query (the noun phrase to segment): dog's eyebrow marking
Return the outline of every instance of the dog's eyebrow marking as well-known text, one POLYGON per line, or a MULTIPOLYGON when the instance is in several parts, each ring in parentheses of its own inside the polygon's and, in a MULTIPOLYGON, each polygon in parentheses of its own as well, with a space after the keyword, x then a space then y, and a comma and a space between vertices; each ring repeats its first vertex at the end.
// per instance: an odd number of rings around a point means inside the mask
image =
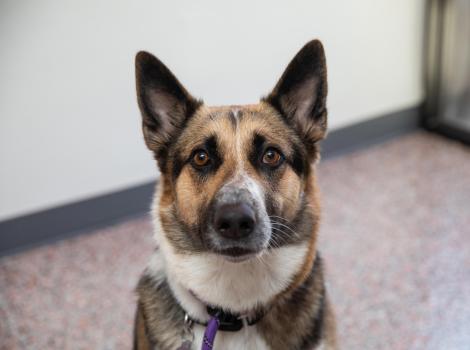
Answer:
POLYGON ((266 141, 265 137, 257 133, 253 134, 252 147, 253 147, 249 155, 249 160, 253 166, 253 167, 257 168, 257 165, 259 157, 263 149, 263 147, 266 141))
POLYGON ((178 178, 185 163, 178 154, 174 158, 172 166, 172 178, 174 179, 178 178))
POLYGON ((204 143, 205 146, 209 152, 217 153, 217 147, 218 149, 217 140, 217 136, 213 135, 212 135, 207 138, 206 139, 204 143))
POLYGON ((258 151, 261 151, 264 143, 265 143, 266 139, 265 137, 257 133, 255 133, 253 139, 253 144, 254 148, 258 151))
POLYGON ((294 145, 293 150, 292 160, 290 161, 289 162, 293 169, 295 173, 299 176, 301 176, 305 171, 307 167, 305 166, 304 157, 300 149, 301 148, 296 145, 294 145))

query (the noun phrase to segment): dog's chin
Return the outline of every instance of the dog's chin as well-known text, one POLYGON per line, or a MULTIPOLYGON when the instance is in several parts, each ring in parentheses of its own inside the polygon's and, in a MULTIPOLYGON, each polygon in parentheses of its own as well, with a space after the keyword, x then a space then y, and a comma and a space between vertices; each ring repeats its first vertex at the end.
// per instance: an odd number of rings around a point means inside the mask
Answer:
POLYGON ((218 250, 216 253, 220 255, 229 262, 238 263, 250 260, 250 259, 254 258, 262 252, 259 250, 253 250, 240 247, 230 247, 232 248, 221 249, 223 250, 218 250))
POLYGON ((219 236, 213 231, 209 231, 207 246, 208 251, 221 257, 227 261, 237 263, 248 261, 261 255, 267 248, 269 244, 270 235, 263 231, 246 238, 238 240, 227 239, 219 236))

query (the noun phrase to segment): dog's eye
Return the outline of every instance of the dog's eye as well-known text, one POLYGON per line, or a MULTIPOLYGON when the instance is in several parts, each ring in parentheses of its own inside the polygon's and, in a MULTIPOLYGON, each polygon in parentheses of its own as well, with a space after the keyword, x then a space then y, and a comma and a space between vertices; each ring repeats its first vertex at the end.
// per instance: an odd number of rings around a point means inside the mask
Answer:
POLYGON ((195 166, 199 167, 203 167, 209 164, 210 158, 207 152, 203 150, 199 150, 197 151, 196 151, 193 157, 193 162, 195 166))
POLYGON ((279 165, 280 164, 282 160, 282 156, 279 151, 273 148, 268 148, 265 152, 261 161, 265 164, 271 167, 275 167, 279 165))

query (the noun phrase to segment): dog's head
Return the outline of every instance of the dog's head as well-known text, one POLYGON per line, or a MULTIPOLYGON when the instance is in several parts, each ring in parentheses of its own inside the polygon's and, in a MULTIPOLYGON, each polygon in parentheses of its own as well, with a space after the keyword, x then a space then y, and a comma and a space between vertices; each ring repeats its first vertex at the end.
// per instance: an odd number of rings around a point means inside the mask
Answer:
POLYGON ((325 56, 321 42, 314 40, 305 45, 290 63, 272 92, 257 105, 245 106, 209 107, 191 96, 164 64, 149 53, 139 52, 136 59, 137 95, 143 119, 143 132, 147 146, 154 154, 161 172, 160 219, 167 239, 176 251, 183 253, 209 252, 219 254, 232 261, 241 261, 266 250, 310 240, 315 233, 318 216, 312 165, 318 157, 318 142, 325 137, 327 125, 326 97, 327 89, 325 56))

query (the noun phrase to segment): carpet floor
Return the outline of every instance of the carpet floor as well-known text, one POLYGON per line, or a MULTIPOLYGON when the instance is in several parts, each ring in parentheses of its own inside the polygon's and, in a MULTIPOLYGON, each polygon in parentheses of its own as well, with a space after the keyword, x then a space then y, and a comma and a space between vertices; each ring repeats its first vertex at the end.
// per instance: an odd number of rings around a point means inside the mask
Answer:
MULTIPOLYGON (((323 212, 319 248, 326 264, 327 282, 337 317, 341 349, 470 349, 470 149, 458 143, 424 132, 416 132, 355 153, 321 162, 317 169, 322 194, 323 212)), ((149 217, 142 217, 71 239, 2 258, 0 262, 0 349, 127 349, 131 347, 134 304, 136 299, 133 288, 153 249, 149 217)))

